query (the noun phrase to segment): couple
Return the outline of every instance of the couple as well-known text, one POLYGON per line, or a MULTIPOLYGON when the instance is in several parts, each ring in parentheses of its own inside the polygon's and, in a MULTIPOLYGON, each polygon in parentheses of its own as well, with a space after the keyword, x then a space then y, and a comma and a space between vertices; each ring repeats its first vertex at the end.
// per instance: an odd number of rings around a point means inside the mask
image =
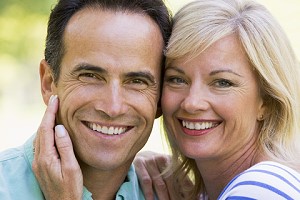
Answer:
POLYGON ((189 3, 177 12, 171 22, 168 10, 161 1, 113 0, 84 1, 76 0, 60 0, 50 15, 45 55, 40 65, 41 87, 44 101, 48 106, 38 132, 22 148, 9 150, 1 154, 1 198, 10 199, 62 199, 141 199, 154 197, 148 180, 153 178, 153 186, 159 199, 300 199, 300 177, 299 152, 296 147, 296 140, 299 134, 300 100, 299 66, 285 34, 269 12, 262 6, 249 0, 199 0, 189 3), (172 153, 171 165, 167 166, 164 155, 145 157, 139 155, 133 167, 132 163, 137 153, 147 141, 155 118, 160 116, 160 104, 162 111, 165 130, 172 153), (166 176, 156 176, 167 167, 166 176), (191 178, 191 184, 185 185, 187 177, 191 178), (139 184, 137 176, 141 179, 139 184))

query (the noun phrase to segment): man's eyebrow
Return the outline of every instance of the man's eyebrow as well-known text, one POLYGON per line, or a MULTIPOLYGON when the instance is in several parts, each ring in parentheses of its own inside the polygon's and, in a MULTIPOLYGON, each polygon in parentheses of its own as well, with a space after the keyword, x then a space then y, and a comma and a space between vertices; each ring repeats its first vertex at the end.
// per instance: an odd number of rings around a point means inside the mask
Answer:
MULTIPOLYGON (((99 66, 97 66, 85 63, 81 63, 77 65, 76 65, 73 71, 75 73, 81 71, 91 71, 104 74, 102 73, 108 74, 107 70, 99 66)), ((152 73, 148 71, 139 71, 135 72, 129 72, 124 75, 129 78, 134 78, 141 77, 146 79, 153 83, 156 83, 154 75, 150 74, 152 73)))
POLYGON ((91 71, 99 73, 108 73, 105 69, 99 66, 97 66, 85 63, 81 63, 77 65, 76 65, 73 71, 75 73, 81 71, 91 71))
POLYGON ((129 78, 135 78, 139 77, 144 78, 153 83, 156 83, 155 78, 151 73, 152 72, 146 71, 138 71, 136 72, 130 72, 126 73, 126 75, 125 76, 129 78))

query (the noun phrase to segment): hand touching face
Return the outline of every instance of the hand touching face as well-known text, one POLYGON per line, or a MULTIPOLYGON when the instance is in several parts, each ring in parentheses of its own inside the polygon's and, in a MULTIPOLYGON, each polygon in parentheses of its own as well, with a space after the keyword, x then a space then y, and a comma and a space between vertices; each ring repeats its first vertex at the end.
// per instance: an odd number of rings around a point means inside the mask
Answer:
POLYGON ((135 155, 145 144, 150 134, 155 117, 158 102, 162 59, 163 41, 159 28, 149 17, 138 14, 83 9, 74 15, 69 22, 64 35, 65 51, 61 64, 60 76, 57 84, 51 83, 50 87, 43 88, 51 88, 51 92, 57 94, 60 100, 60 106, 57 121, 65 126, 69 133, 73 143, 76 156, 80 163, 100 169, 107 170, 130 165, 135 155))

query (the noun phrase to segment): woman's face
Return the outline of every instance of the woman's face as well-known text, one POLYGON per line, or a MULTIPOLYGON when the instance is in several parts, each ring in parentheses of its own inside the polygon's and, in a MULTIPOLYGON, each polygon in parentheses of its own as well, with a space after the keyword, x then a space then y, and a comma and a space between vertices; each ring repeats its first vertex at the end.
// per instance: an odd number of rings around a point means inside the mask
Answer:
POLYGON ((196 57, 188 60, 184 58, 172 61, 166 68, 163 87, 162 104, 164 119, 168 132, 175 140, 178 146, 186 156, 197 160, 218 160, 241 155, 244 152, 253 150, 255 141, 257 139, 259 119, 263 113, 264 109, 263 101, 260 95, 257 78, 254 70, 249 63, 246 55, 242 49, 242 46, 234 34, 224 38, 214 43, 212 46, 196 57))

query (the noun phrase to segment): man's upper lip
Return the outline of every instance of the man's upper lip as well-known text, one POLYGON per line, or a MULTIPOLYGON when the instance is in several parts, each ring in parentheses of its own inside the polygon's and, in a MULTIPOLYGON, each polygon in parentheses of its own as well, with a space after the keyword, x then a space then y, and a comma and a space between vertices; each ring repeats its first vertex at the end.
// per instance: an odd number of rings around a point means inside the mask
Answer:
POLYGON ((133 123, 125 122, 125 119, 124 121, 123 119, 121 123, 116 122, 118 121, 111 122, 113 121, 109 121, 107 122, 103 120, 104 121, 96 121, 90 120, 92 121, 83 121, 83 123, 88 124, 96 124, 100 126, 114 127, 117 128, 124 128, 133 126, 135 126, 131 124, 133 123))

